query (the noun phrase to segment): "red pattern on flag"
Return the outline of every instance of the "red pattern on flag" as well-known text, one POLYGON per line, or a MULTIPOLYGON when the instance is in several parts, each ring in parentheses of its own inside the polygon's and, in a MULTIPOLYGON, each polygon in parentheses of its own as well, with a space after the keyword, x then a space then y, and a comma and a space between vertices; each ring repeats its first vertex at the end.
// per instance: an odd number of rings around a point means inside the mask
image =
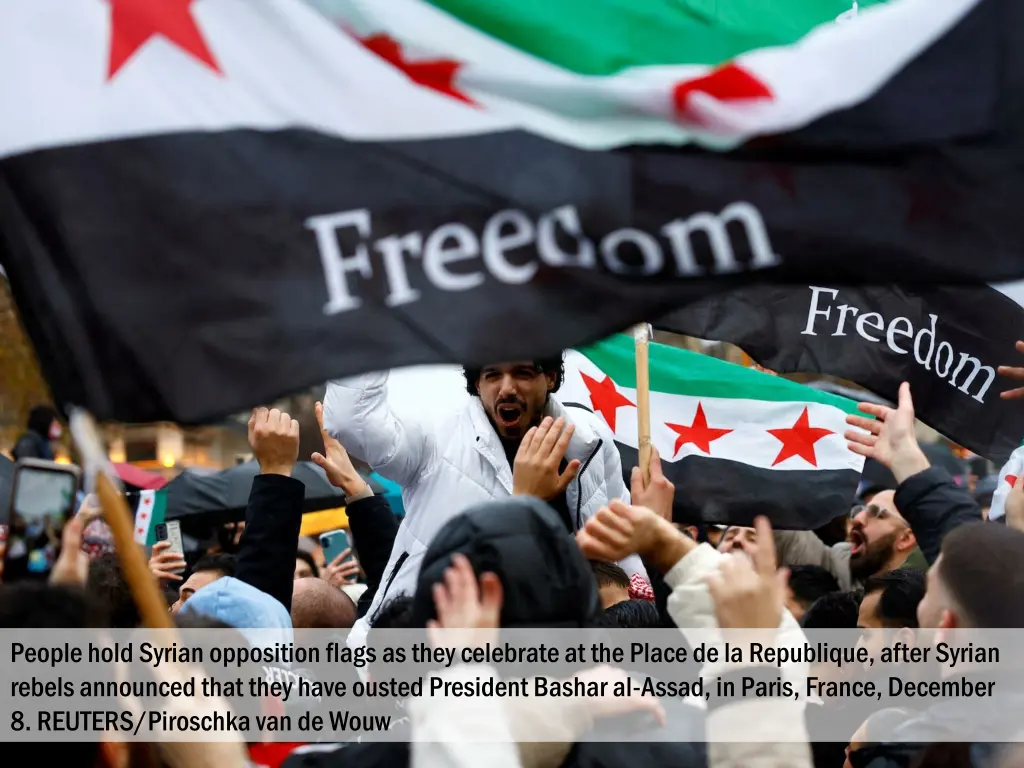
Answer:
POLYGON ((191 12, 191 6, 194 0, 109 0, 111 5, 111 37, 108 67, 108 81, 112 80, 134 54, 155 36, 161 36, 218 74, 222 72, 207 44, 191 12))
POLYGON ((654 601, 655 597, 653 590, 650 584, 644 577, 637 573, 630 577, 629 595, 630 599, 654 601))

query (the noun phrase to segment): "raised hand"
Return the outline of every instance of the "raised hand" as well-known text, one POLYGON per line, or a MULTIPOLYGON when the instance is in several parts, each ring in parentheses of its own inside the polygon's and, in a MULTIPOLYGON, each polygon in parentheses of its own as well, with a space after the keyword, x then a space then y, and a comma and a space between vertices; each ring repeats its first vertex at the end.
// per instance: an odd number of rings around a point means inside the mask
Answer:
POLYGON ((149 570, 160 582, 179 581, 183 578, 181 574, 186 569, 186 562, 184 556, 169 549, 171 545, 171 541, 161 541, 154 544, 149 561, 149 570))
POLYGON ((438 618, 427 622, 428 639, 434 647, 474 648, 496 643, 499 637, 500 615, 503 599, 503 589, 500 581, 494 573, 483 573, 478 580, 468 559, 459 553, 453 557, 452 564, 445 572, 443 582, 433 585, 433 597, 438 618))
POLYGON ((329 563, 324 568, 321 573, 322 578, 336 588, 355 583, 357 579, 360 567, 356 558, 346 561, 352 554, 351 548, 346 548, 329 563))
POLYGON ((85 586, 88 577, 89 558, 82 548, 84 531, 87 526, 102 515, 102 510, 95 497, 91 495, 86 496, 74 517, 67 521, 62 532, 60 553, 51 571, 50 584, 78 585, 85 586))
POLYGON ((560 464, 565 454, 574 431, 574 425, 567 425, 561 416, 556 421, 546 416, 538 427, 531 428, 523 438, 513 464, 513 495, 531 495, 548 501, 563 493, 578 473, 582 462, 576 460, 570 461, 563 473, 559 474, 560 464))
POLYGON ((258 462, 262 474, 275 474, 290 476, 298 456, 299 436, 299 423, 288 414, 277 409, 259 408, 254 409, 248 425, 249 443, 258 462))
POLYGON ((663 474, 659 451, 652 445, 650 464, 650 482, 644 483, 643 473, 639 467, 634 467, 631 474, 630 494, 633 505, 646 507, 654 511, 663 518, 671 522, 675 487, 663 474))
POLYGON ((664 573, 669 570, 690 551, 698 545, 654 511, 645 507, 627 505, 616 499, 606 507, 601 508, 576 534, 577 544, 587 558, 615 562, 635 553, 649 560, 664 573))
MULTIPOLYGON (((1024 367, 1016 366, 999 366, 997 370, 1000 375, 1024 383, 1024 367)), ((1024 399, 1024 386, 1002 392, 1000 396, 1004 399, 1024 399)), ((1017 341, 1015 347, 1018 352, 1024 353, 1024 341, 1017 341)))
POLYGON ((909 383, 905 382, 900 385, 897 409, 864 401, 858 405, 859 410, 876 418, 872 419, 851 415, 846 417, 846 423, 863 431, 847 430, 845 434, 849 449, 855 453, 875 460, 892 471, 896 481, 901 482, 931 466, 917 442, 915 427, 915 418, 909 383))
POLYGON ((325 430, 323 419, 323 405, 318 401, 315 405, 315 413, 324 445, 324 453, 314 452, 311 456, 312 461, 323 469, 332 485, 342 489, 348 497, 356 496, 365 491, 368 487, 366 482, 355 469, 350 458, 342 444, 325 430))
POLYGON ((772 529, 766 517, 761 516, 754 521, 759 545, 750 557, 723 557, 718 570, 706 576, 705 580, 712 598, 719 627, 723 629, 758 629, 774 631, 779 627, 785 606, 788 571, 778 569, 772 529))

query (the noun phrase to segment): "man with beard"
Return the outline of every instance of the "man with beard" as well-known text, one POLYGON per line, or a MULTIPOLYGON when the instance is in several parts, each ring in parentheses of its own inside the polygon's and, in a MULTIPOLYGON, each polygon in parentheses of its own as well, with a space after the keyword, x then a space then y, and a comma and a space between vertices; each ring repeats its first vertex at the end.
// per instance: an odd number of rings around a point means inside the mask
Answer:
MULTIPOLYGON (((612 499, 630 500, 624 484, 620 458, 610 431, 599 418, 585 408, 565 406, 554 397, 564 375, 562 356, 551 359, 513 361, 464 370, 469 400, 441 428, 433 430, 388 408, 387 372, 329 383, 324 403, 324 426, 351 454, 402 487, 406 516, 400 526, 382 584, 366 614, 371 617, 388 600, 413 591, 423 555, 437 531, 448 521, 474 504, 515 495, 533 495, 551 504, 570 534, 612 499)), ((628 575, 646 575, 638 558, 632 557, 620 563, 628 575)), ((364 616, 355 627, 349 644, 362 644, 368 625, 364 616)), ((646 489, 634 487, 633 492, 643 497, 646 489)))

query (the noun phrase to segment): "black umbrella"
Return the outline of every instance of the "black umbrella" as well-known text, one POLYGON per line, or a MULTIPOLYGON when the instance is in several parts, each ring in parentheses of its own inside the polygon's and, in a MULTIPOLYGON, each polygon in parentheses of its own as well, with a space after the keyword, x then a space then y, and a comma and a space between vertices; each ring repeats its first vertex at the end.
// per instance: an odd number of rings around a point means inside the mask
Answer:
POLYGON ((14 463, 0 453, 0 524, 9 524, 11 499, 13 489, 14 463))
MULTIPOLYGON (((260 469, 257 461, 250 461, 213 474, 202 474, 185 470, 164 487, 167 497, 165 520, 179 520, 186 531, 201 536, 201 530, 223 523, 243 520, 253 481, 260 469)), ((305 484, 304 513, 344 506, 344 493, 330 484, 323 470, 311 462, 303 461, 295 465, 291 476, 305 484)))

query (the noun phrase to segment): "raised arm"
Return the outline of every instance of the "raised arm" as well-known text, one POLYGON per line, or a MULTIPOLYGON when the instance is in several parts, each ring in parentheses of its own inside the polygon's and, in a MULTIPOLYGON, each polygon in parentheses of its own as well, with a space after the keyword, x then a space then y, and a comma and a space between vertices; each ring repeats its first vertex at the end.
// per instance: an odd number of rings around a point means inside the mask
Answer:
POLYGON ((328 382, 324 404, 324 426, 327 432, 338 439, 354 457, 361 460, 385 477, 401 485, 409 485, 426 471, 436 455, 435 441, 422 425, 400 417, 390 410, 387 400, 388 372, 328 382))

